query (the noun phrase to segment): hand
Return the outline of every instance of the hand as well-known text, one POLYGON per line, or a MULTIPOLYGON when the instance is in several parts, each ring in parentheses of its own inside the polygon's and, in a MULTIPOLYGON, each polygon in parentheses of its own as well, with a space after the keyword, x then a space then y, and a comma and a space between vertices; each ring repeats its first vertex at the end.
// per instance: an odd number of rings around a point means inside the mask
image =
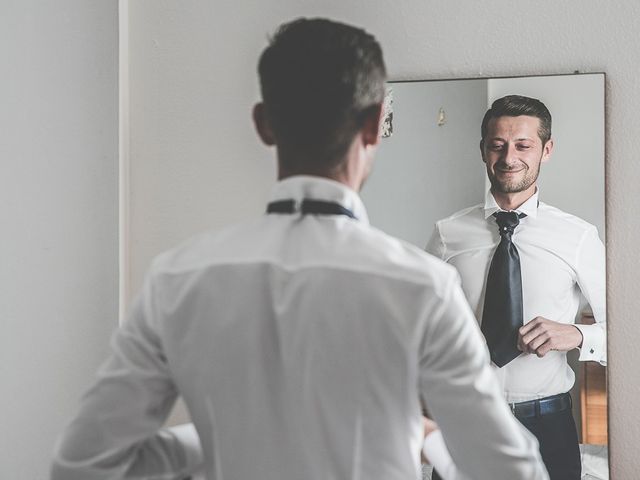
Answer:
POLYGON ((439 428, 436 422, 425 416, 423 416, 423 421, 424 433, 423 437, 424 439, 428 435, 434 431, 439 429, 439 428))
MULTIPOLYGON (((437 423, 425 416, 423 416, 423 439, 427 437, 431 433, 439 429, 437 423)), ((421 463, 430 463, 428 458, 424 454, 423 450, 421 453, 421 463)))
POLYGON ((565 324, 557 322, 541 317, 537 317, 526 324, 519 329, 518 340, 518 349, 525 353, 535 354, 542 359, 549 351, 569 351, 582 345, 582 334, 578 328, 571 324, 565 324))

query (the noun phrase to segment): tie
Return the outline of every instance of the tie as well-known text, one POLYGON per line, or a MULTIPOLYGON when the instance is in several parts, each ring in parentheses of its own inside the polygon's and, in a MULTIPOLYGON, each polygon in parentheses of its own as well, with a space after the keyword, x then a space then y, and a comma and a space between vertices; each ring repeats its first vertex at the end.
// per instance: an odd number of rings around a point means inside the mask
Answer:
MULTIPOLYGON (((300 210, 301 214, 340 215, 345 215, 351 218, 356 219, 356 218, 352 211, 337 203, 319 200, 305 199, 301 203, 300 210)), ((282 200, 269 203, 267 207, 267 213, 292 214, 295 212, 295 201, 291 199, 292 200, 282 200)))
POLYGON ((517 348, 518 329, 523 325, 523 308, 521 270, 518 251, 511 238, 520 219, 527 215, 510 212, 496 212, 494 215, 499 228, 501 239, 494 253, 487 277, 483 316, 481 329, 485 337, 489 348, 491 359, 498 367, 502 367, 517 357, 521 353, 517 348))

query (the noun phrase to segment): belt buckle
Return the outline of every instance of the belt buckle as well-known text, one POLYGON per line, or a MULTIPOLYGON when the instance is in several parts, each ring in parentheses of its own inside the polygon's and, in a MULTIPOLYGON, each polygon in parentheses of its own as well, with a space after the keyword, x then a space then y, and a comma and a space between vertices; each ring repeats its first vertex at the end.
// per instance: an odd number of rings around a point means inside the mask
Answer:
POLYGON ((516 404, 515 402, 513 403, 508 403, 509 406, 511 410, 512 414, 516 415, 516 404))

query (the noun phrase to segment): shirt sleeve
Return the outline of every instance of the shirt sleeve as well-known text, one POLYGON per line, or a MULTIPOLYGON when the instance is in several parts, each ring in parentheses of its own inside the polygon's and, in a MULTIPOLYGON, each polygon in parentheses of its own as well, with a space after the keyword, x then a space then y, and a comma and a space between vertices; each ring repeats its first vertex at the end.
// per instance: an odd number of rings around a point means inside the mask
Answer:
POLYGON ((488 351, 482 337, 477 323, 465 299, 456 273, 450 284, 439 311, 432 313, 427 321, 421 347, 420 378, 420 392, 429 408, 430 414, 440 427, 447 448, 458 471, 451 480, 470 478, 512 479, 516 478, 547 479, 548 475, 541 461, 537 440, 515 420, 501 394, 496 377, 490 366, 488 351))
POLYGON ((425 457, 438 473, 443 480, 459 479, 460 480, 468 478, 459 472, 453 461, 444 441, 441 430, 437 429, 425 437, 423 448, 423 453, 425 457))
POLYGON ((599 237, 595 227, 591 227, 584 235, 577 252, 576 269, 578 286, 591 307, 595 320, 595 324, 589 325, 576 324, 575 326, 581 331, 583 338, 579 359, 581 361, 596 361, 603 365, 607 364, 606 337, 606 295, 605 248, 599 237))
POLYGON ((153 297, 152 288, 148 279, 140 296, 136 299, 129 317, 112 338, 110 356, 98 373, 98 378, 82 399, 78 413, 61 435, 55 447, 51 475, 51 480, 156 479, 184 479, 196 472, 204 461, 198 436, 193 425, 165 429, 161 428, 177 398, 177 390, 172 380, 154 320, 153 297))
POLYGON ((442 260, 444 260, 445 250, 445 246, 439 228, 438 223, 435 223, 434 229, 430 238, 425 248, 426 252, 437 257, 442 260))

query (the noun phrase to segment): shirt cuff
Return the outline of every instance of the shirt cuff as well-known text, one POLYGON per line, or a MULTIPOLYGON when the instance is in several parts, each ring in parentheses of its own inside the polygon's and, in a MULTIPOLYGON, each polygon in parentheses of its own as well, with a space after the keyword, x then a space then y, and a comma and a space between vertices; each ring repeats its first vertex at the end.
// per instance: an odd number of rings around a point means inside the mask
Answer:
POLYGON ((189 423, 170 427, 168 429, 171 434, 175 437, 183 448, 187 464, 187 470, 194 475, 202 475, 204 464, 204 457, 203 452, 198 434, 193 424, 189 423))
POLYGON ((596 361, 606 366, 606 355, 604 333, 602 326, 595 324, 590 325, 574 324, 575 327, 579 329, 582 335, 583 339, 581 347, 579 348, 580 352, 579 361, 596 361))

